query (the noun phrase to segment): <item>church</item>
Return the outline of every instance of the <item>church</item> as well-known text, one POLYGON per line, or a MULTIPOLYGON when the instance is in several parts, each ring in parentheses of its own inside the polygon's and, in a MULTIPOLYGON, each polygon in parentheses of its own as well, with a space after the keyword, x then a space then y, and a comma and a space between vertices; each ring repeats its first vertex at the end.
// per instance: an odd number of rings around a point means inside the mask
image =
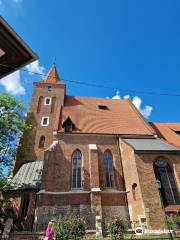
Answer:
POLYGON ((85 219, 88 230, 97 230, 97 223, 100 230, 105 228, 114 218, 119 217, 127 221, 131 229, 141 226, 150 229, 165 229, 165 214, 176 214, 180 212, 180 123, 147 122, 129 99, 116 99, 70 96, 66 95, 66 86, 57 73, 56 66, 53 66, 45 78, 35 83, 32 98, 31 106, 27 115, 27 120, 33 127, 31 131, 22 135, 17 150, 17 155, 14 163, 12 180, 17 186, 14 190, 4 194, 5 198, 11 201, 13 208, 22 224, 23 229, 36 230, 43 229, 51 219, 55 219, 68 213, 77 214, 85 219))

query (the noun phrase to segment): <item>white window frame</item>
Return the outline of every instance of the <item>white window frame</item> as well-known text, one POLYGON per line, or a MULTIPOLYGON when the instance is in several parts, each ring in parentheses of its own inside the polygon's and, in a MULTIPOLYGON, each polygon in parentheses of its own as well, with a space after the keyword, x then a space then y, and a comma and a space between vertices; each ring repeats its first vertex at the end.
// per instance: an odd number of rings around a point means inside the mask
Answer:
POLYGON ((43 118, 42 116, 41 122, 41 126, 48 126, 49 124, 49 117, 48 116, 44 116, 43 118), (47 118, 47 124, 45 124, 43 123, 45 118, 47 118))
POLYGON ((50 105, 52 104, 52 98, 50 97, 45 97, 44 101, 44 105, 50 105), (51 100, 49 102, 49 104, 46 103, 47 99, 51 100))

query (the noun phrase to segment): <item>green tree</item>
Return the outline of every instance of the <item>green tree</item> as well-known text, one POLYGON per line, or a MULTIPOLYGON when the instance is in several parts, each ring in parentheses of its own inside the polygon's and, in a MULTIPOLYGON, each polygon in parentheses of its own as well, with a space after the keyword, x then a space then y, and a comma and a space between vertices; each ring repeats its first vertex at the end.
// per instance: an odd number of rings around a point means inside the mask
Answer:
POLYGON ((4 93, 0 93, 0 178, 2 178, 3 174, 3 169, 8 169, 12 165, 12 161, 15 155, 15 153, 17 141, 21 134, 23 130, 27 127, 24 120, 25 118, 25 110, 24 106, 21 102, 16 99, 11 97, 4 93))

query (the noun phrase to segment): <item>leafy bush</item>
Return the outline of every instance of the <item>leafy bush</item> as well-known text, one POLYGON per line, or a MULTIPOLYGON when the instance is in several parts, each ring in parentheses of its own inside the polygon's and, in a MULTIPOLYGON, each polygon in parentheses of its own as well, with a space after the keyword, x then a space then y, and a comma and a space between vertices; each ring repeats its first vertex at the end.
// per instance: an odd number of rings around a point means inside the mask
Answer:
POLYGON ((115 219, 113 222, 112 222, 108 228, 109 233, 110 232, 112 240, 120 240, 124 239, 124 234, 127 230, 127 224, 120 218, 115 219))
POLYGON ((179 233, 180 231, 180 215, 178 214, 173 214, 167 217, 167 222, 173 230, 179 233))
POLYGON ((85 234, 85 225, 83 219, 77 216, 71 214, 64 217, 58 219, 56 223, 54 229, 55 227, 56 240, 67 240, 65 239, 77 240, 82 239, 85 234))

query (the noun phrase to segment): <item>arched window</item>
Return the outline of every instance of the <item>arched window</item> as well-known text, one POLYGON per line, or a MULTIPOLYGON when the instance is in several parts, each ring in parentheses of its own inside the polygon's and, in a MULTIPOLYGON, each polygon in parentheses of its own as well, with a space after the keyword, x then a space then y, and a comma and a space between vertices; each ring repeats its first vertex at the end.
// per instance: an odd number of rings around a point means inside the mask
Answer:
POLYGON ((105 173, 106 187, 109 188, 113 188, 114 186, 114 177, 113 164, 113 160, 111 152, 108 150, 106 150, 104 154, 104 169, 105 173))
POLYGON ((175 177, 173 171, 171 167, 167 162, 167 161, 163 159, 158 159, 154 164, 154 170, 156 178, 158 188, 160 192, 164 206, 168 205, 179 204, 180 204, 180 197, 178 188, 176 182, 175 177))
POLYGON ((26 217, 27 215, 29 204, 29 195, 27 195, 23 197, 22 201, 21 205, 22 203, 21 207, 22 205, 21 210, 21 217, 26 217))
POLYGON ((45 142, 45 136, 41 136, 39 142, 39 148, 44 148, 45 142))
POLYGON ((77 150, 73 153, 72 158, 72 188, 77 188, 77 189, 82 187, 82 178, 81 174, 82 166, 82 156, 80 151, 78 150, 77 150))
POLYGON ((133 182, 132 189, 133 200, 136 201, 136 193, 137 185, 138 184, 134 183, 133 182))

